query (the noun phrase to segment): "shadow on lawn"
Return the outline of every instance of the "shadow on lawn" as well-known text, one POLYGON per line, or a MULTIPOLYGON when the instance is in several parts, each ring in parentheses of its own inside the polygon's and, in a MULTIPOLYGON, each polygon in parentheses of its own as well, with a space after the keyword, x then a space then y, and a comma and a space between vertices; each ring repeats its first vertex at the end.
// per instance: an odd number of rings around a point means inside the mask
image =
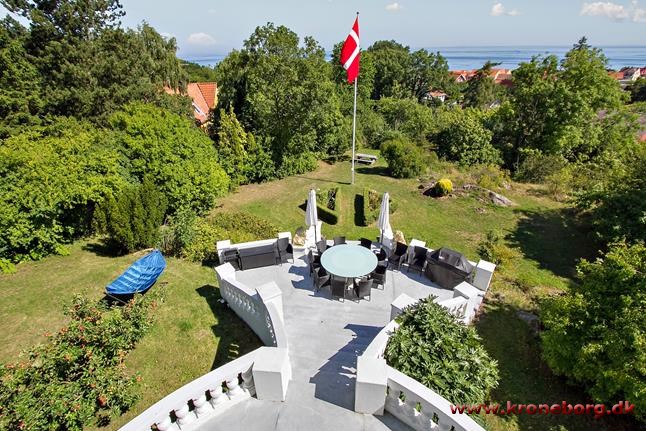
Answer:
POLYGON ((590 236, 576 220, 572 210, 560 209, 558 210, 515 210, 520 217, 517 227, 508 237, 510 245, 519 248, 525 257, 539 263, 540 267, 548 270, 559 276, 572 278, 575 274, 575 267, 580 258, 594 258, 594 251, 598 248, 590 236))
POLYGON ((374 175, 390 177, 389 171, 387 167, 381 166, 363 166, 356 168, 356 172, 362 174, 370 175, 374 175))
MULTIPOLYGON (((477 332, 481 335, 483 344, 490 356, 498 362, 500 376, 498 388, 492 392, 492 402, 500 403, 502 408, 506 408, 507 400, 514 404, 554 404, 564 402, 575 404, 593 403, 581 387, 568 385, 565 379, 554 375, 546 363, 542 360, 539 337, 533 334, 528 324, 517 317, 515 308, 496 303, 487 305, 485 313, 476 324, 477 332)), ((595 420, 592 416, 557 415, 533 415, 521 414, 500 417, 505 422, 517 421, 519 431, 540 430, 547 430, 562 424, 569 431, 617 431, 641 430, 645 429, 631 417, 610 416, 595 420)))
POLYGON ((114 247, 113 247, 105 241, 97 239, 92 242, 90 242, 82 246, 82 250, 90 252, 100 257, 109 257, 113 258, 118 257, 122 255, 115 251, 114 247))
POLYGON ((364 199, 363 194, 356 194, 354 200, 354 225, 359 227, 363 227, 365 218, 364 213, 364 199))
POLYGON ((321 178, 316 178, 304 175, 294 175, 295 178, 300 178, 313 181, 330 183, 344 185, 349 185, 352 183, 348 182, 338 181, 325 179, 321 178))
POLYGON ((212 370, 229 362, 263 345, 261 341, 251 329, 225 304, 220 302, 221 296, 218 288, 212 285, 204 285, 196 289, 197 293, 205 299, 217 321, 211 328, 215 336, 218 340, 217 348, 211 368, 212 370))

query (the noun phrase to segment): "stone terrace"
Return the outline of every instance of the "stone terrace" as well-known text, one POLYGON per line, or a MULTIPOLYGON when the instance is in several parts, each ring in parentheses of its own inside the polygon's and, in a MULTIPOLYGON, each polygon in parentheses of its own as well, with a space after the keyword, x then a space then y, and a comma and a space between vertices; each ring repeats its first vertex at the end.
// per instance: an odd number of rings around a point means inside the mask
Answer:
POLYGON ((453 297, 453 291, 439 288, 418 273, 388 270, 385 289, 373 288, 371 300, 357 301, 332 299, 328 288, 314 293, 305 255, 295 254, 294 264, 286 263, 279 266, 267 267, 238 272, 237 279, 251 287, 258 286, 273 280, 282 290, 284 315, 293 375, 289 385, 285 402, 273 402, 251 398, 208 420, 200 426, 199 430, 231 429, 252 430, 293 430, 312 429, 335 430, 374 430, 387 429, 404 430, 409 428, 388 413, 383 416, 364 415, 353 412, 357 358, 376 335, 390 320, 390 303, 403 293, 417 299, 433 295, 445 300, 453 297))

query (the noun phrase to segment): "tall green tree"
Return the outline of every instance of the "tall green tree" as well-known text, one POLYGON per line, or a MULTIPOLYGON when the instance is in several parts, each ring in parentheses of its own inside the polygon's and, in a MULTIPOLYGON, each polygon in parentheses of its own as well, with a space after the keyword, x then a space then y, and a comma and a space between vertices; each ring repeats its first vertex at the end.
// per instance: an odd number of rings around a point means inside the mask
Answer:
POLYGON ((438 155, 452 161, 468 166, 476 164, 498 165, 501 160, 499 151, 492 144, 492 133, 485 128, 483 115, 481 111, 472 109, 460 110, 452 110, 447 117, 447 122, 442 130, 435 137, 438 155))
POLYGON ((37 115, 42 108, 43 102, 39 92, 41 77, 37 69, 30 60, 24 47, 24 43, 28 32, 16 21, 9 16, 0 21, 0 139, 19 131, 20 128, 39 123, 37 115))
POLYGON ((246 184, 250 182, 258 182, 272 178, 274 174, 270 156, 264 150, 256 141, 253 134, 246 132, 236 117, 232 107, 227 111, 223 109, 213 112, 211 135, 215 142, 215 146, 221 165, 231 180, 231 186, 246 184))
POLYGON ((407 87, 411 93, 411 97, 415 98, 420 102, 426 99, 429 91, 434 90, 441 90, 450 95, 455 95, 456 91, 455 84, 449 72, 448 62, 439 52, 433 53, 426 50, 419 50, 412 53, 409 60, 409 69, 407 75, 407 87))
POLYGON ((646 320, 644 316, 646 309, 646 248, 642 242, 629 246, 615 243, 604 257, 593 262, 583 260, 578 267, 580 283, 576 284, 564 295, 550 299, 543 304, 542 319, 546 329, 542 334, 544 355, 547 362, 557 374, 566 376, 586 386, 595 401, 612 404, 620 400, 628 400, 636 406, 634 412, 641 420, 645 420, 646 396, 646 320))
POLYGON ((510 102, 501 109, 498 116, 498 129, 494 125, 496 145, 503 151, 508 169, 516 169, 522 160, 523 150, 531 149, 546 155, 556 155, 571 163, 589 163, 599 159, 607 160, 610 150, 623 152, 623 145, 617 145, 617 140, 624 140, 618 131, 634 128, 634 120, 627 115, 617 115, 627 98, 617 82, 607 74, 607 60, 600 50, 589 46, 583 37, 566 55, 559 65, 556 57, 534 58, 531 62, 522 64, 514 71, 510 102), (614 132, 607 133, 610 127, 614 132))
POLYGON ((464 91, 464 104, 466 107, 479 108, 481 109, 490 107, 495 102, 500 100, 504 92, 504 88, 496 84, 494 80, 491 76, 492 69, 499 64, 487 61, 476 73, 469 81, 464 91))
POLYGON ((96 118, 103 120, 120 105, 132 100, 154 101, 165 86, 180 88, 185 84, 185 74, 175 56, 176 44, 174 39, 165 40, 151 27, 144 23, 137 31, 120 28, 120 19, 124 14, 119 0, 91 0, 87 1, 63 0, 1 0, 2 5, 25 18, 30 23, 23 44, 28 59, 37 69, 41 77, 39 90, 44 103, 40 114, 68 115, 84 118, 96 118))
POLYGON ((372 95, 373 99, 377 100, 383 97, 407 97, 406 83, 408 78, 407 75, 410 69, 410 49, 392 40, 388 41, 376 41, 365 53, 371 60, 374 65, 375 69, 374 83, 372 95))
POLYGON ((119 150, 122 156, 123 169, 137 182, 143 182, 144 178, 150 176, 168 200, 169 211, 173 212, 182 207, 188 207, 199 213, 209 210, 214 206, 216 198, 227 193, 230 180, 218 162, 218 155, 209 137, 189 120, 149 104, 137 103, 128 104, 109 118, 110 125, 115 132, 119 150))
POLYGON ((271 151, 278 177, 307 171, 315 168, 317 157, 338 157, 349 147, 350 139, 348 124, 340 112, 340 103, 335 91, 335 86, 331 79, 331 66, 325 59, 324 50, 310 37, 305 37, 301 46, 298 35, 287 28, 270 23, 257 29, 244 43, 244 48, 239 52, 234 51, 216 69, 219 84, 223 89, 219 96, 218 107, 227 109, 231 106, 245 129, 264 142, 271 151))

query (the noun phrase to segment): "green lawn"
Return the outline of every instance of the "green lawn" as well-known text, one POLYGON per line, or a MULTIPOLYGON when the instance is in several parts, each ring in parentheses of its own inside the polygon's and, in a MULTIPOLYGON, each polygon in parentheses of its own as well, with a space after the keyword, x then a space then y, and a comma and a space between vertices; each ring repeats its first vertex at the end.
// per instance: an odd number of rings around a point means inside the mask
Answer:
MULTIPOLYGON (((323 234, 330 238, 339 233, 353 240, 361 237, 376 238, 378 228, 358 226, 355 207, 364 187, 390 193, 398 208, 391 218, 393 229, 403 231, 407 240, 414 238, 425 240, 430 247, 446 246, 462 251, 472 260, 477 260, 477 245, 489 228, 503 231, 510 246, 518 248, 520 257, 496 272, 484 312, 476 326, 487 349, 500 364, 501 384, 493 394, 493 402, 532 403, 570 401, 575 403, 588 401, 580 388, 572 387, 552 374, 540 358, 540 345, 528 326, 515 315, 518 310, 537 312, 538 298, 567 289, 577 258, 594 254, 595 245, 589 241, 590 235, 577 226, 568 207, 547 197, 540 186, 517 185, 501 192, 516 202, 516 206, 500 209, 471 196, 434 199, 420 195, 418 180, 397 180, 387 176, 383 162, 370 167, 358 167, 356 185, 350 185, 349 162, 332 165, 324 163, 314 172, 264 184, 243 186, 220 202, 219 208, 213 211, 246 211, 268 219, 284 230, 294 231, 304 224, 304 211, 300 208, 310 187, 325 188, 339 185, 342 193, 339 223, 335 226, 323 225, 323 234)), ((128 367, 143 377, 143 398, 133 410, 110 425, 108 429, 116 429, 142 410, 174 389, 219 365, 260 345, 260 341, 232 312, 218 302, 219 294, 212 268, 170 258, 167 269, 156 287, 165 290, 165 303, 158 309, 157 324, 128 357, 128 367)), ((72 293, 84 293, 100 299, 105 285, 139 256, 105 257, 96 243, 83 241, 72 245, 69 256, 58 256, 19 265, 17 274, 0 275, 0 361, 12 361, 22 349, 42 340, 43 332, 56 330, 65 323, 61 309, 72 293)), ((635 423, 615 418, 598 420, 576 417, 486 417, 490 430, 548 430, 551 426, 562 424, 570 431, 619 430, 637 429, 635 423)), ((465 180, 465 175, 438 163, 435 175, 448 176, 458 185, 465 180)))
MULTIPOLYGON (((213 269, 173 258, 167 258, 167 268, 153 289, 161 289, 164 293, 164 304, 157 309, 156 324, 127 358, 128 368, 142 376, 142 399, 132 410, 102 429, 117 429, 146 408, 180 386, 227 362, 260 346, 261 342, 250 329, 225 306, 217 301, 220 297, 213 269)), ((69 256, 53 256, 42 261, 19 264, 17 274, 0 275, 0 343, 0 361, 5 362, 15 360, 20 351, 43 340, 44 332, 54 332, 66 323, 62 312, 63 306, 74 293, 83 293, 98 300, 103 297, 105 285, 118 275, 143 253, 114 258, 103 256, 100 247, 95 243, 83 241, 72 245, 69 256)))

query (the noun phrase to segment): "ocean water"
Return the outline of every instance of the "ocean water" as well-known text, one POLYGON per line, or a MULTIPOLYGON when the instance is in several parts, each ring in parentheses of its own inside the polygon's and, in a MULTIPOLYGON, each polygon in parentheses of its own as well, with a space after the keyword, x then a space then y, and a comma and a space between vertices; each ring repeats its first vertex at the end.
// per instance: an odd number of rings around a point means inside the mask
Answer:
MULTIPOLYGON (((430 47, 426 49, 434 52, 439 51, 447 60, 451 70, 480 68, 486 61, 500 63, 500 68, 514 69, 522 62, 530 61, 533 56, 540 55, 555 55, 561 59, 572 46, 524 46, 495 47, 430 47)), ((627 66, 646 67, 646 45, 644 46, 614 46, 600 47, 608 59, 609 68, 617 70, 627 66)), ((226 55, 214 55, 205 57, 188 57, 184 59, 206 66, 213 66, 220 62, 226 55)), ((332 59, 329 52, 327 58, 332 59)))

